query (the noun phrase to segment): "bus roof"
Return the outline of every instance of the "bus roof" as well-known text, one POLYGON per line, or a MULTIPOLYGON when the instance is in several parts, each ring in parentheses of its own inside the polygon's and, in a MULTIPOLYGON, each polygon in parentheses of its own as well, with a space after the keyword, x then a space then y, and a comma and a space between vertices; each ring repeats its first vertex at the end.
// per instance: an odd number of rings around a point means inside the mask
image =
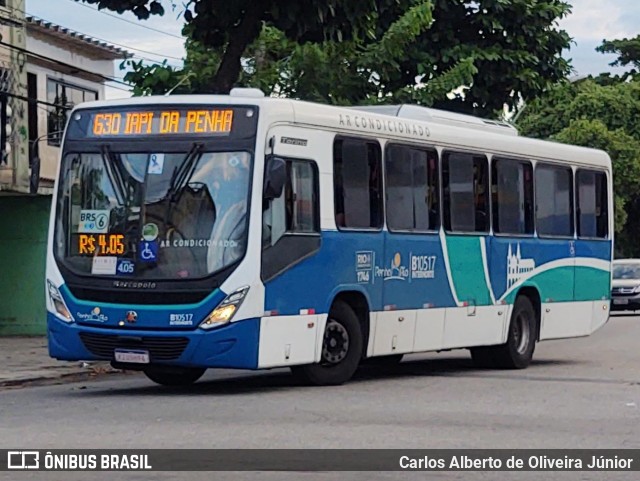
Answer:
POLYGON ((90 102, 78 105, 76 109, 139 105, 201 105, 205 104, 256 105, 261 109, 261 117, 266 116, 270 122, 290 122, 311 128, 322 128, 338 132, 365 135, 430 143, 444 147, 490 152, 497 155, 509 155, 540 160, 544 159, 611 169, 611 160, 605 151, 544 140, 534 139, 517 135, 517 130, 508 124, 465 115, 412 105, 363 107, 341 107, 296 100, 258 96, 253 89, 234 89, 234 95, 182 95, 138 97, 90 102))

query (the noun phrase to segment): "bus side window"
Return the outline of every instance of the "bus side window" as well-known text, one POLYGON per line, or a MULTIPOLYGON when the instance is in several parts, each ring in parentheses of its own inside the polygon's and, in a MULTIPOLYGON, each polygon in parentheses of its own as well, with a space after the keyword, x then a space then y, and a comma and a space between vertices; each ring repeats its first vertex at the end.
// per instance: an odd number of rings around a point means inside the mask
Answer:
POLYGON ((607 181, 605 173, 589 170, 579 169, 576 178, 576 189, 578 209, 577 212, 577 228, 579 237, 588 238, 608 238, 608 208, 607 181))
POLYGON ((542 236, 553 236, 572 237, 574 229, 573 222, 573 192, 572 169, 565 167, 555 166, 547 164, 537 164, 535 171, 536 211, 536 226, 538 234, 542 236))
POLYGON ((350 138, 337 138, 334 143, 334 200, 336 225, 340 228, 357 229, 378 229, 382 227, 383 220, 382 203, 382 184, 381 151, 380 146, 377 142, 350 138))
POLYGON ((444 225, 446 230, 456 232, 470 233, 475 232, 488 232, 490 224, 489 212, 488 165, 487 158, 483 155, 447 152, 443 155, 442 170, 443 200, 444 212, 444 225))
POLYGON ((319 233, 319 225, 317 187, 317 176, 313 165, 310 161, 286 160, 287 179, 281 196, 264 205, 263 220, 263 247, 272 246, 286 233, 297 234, 319 233))
POLYGON ((434 149, 427 149, 404 145, 392 144, 387 147, 385 159, 386 175, 386 198, 387 224, 390 231, 403 231, 422 232, 439 229, 439 205, 437 153, 434 149))
POLYGON ((494 232, 501 234, 531 235, 534 233, 533 216, 533 169, 530 162, 511 159, 499 158, 494 158, 492 164, 492 190, 493 212, 493 226, 494 232))

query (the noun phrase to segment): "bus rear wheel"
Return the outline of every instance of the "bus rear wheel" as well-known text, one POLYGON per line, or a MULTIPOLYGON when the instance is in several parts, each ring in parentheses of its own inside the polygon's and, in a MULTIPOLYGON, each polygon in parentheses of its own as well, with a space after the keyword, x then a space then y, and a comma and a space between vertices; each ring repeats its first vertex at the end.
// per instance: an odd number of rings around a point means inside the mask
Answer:
POLYGON ((511 317, 507 341, 504 345, 472 348, 471 355, 476 366, 484 368, 515 369, 524 369, 531 363, 536 343, 538 322, 534 308, 529 298, 525 296, 519 296, 515 302, 511 317))
POLYGON ((363 349, 363 338, 358 317, 349 305, 341 301, 336 301, 331 309, 325 327, 321 358, 320 363, 302 366, 296 366, 292 368, 293 374, 305 382, 317 385, 340 385, 350 380, 358 367, 363 349))
POLYGON ((196 382, 205 373, 206 369, 202 368, 172 368, 153 367, 144 370, 145 375, 152 381, 160 385, 167 386, 187 386, 196 382))

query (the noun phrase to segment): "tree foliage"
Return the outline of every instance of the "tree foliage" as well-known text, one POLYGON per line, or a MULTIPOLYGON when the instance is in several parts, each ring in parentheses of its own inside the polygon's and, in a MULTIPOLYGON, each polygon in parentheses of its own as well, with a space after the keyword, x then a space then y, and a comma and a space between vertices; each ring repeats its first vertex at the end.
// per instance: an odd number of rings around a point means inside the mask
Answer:
MULTIPOLYGON (((559 54, 571 44, 568 34, 556 27, 556 21, 569 13, 570 5, 564 0, 366 0, 356 2, 347 0, 314 1, 310 0, 188 0, 185 12, 189 40, 185 69, 179 72, 166 66, 133 65, 134 73, 128 78, 135 82, 137 93, 165 91, 183 80, 180 91, 211 93, 227 92, 234 85, 260 86, 268 92, 336 103, 396 102, 407 101, 490 116, 507 104, 515 109, 521 98, 529 99, 568 74, 570 65, 559 54), (468 87, 451 99, 445 96, 451 89, 463 85, 468 87)), ((163 13, 165 9, 159 0, 82 0, 119 12, 131 10, 141 18, 163 13)), ((164 0, 164 7, 173 6, 172 0, 164 0)))
POLYGON ((640 255, 640 247, 636 240, 640 230, 640 205, 637 200, 640 196, 640 125, 637 121, 640 111, 640 82, 624 82, 601 84, 591 78, 575 83, 561 83, 527 106, 518 122, 518 128, 523 135, 606 150, 612 158, 615 201, 615 227, 618 234, 617 245, 618 252, 627 255, 640 255))
POLYGON ((617 55, 617 59, 609 65, 624 67, 631 65, 636 69, 640 69, 640 35, 631 39, 626 38, 619 40, 605 40, 596 50, 602 53, 612 53, 617 55))
POLYGON ((451 68, 464 59, 472 58, 478 71, 469 89, 452 99, 444 99, 436 103, 436 107, 484 116, 489 116, 506 104, 515 111, 521 99, 529 100, 569 74, 570 67, 567 61, 560 56, 562 50, 570 46, 570 38, 567 32, 556 28, 555 22, 570 13, 570 6, 565 0, 480 0, 476 1, 460 0, 436 0, 434 10, 435 24, 406 52, 406 60, 401 66, 399 83, 406 83, 415 74, 441 72, 451 68))
MULTIPOLYGON (((399 16, 378 39, 358 39, 300 44, 288 39, 284 33, 273 27, 264 27, 259 37, 245 52, 244 67, 236 84, 244 86, 257 87, 269 94, 337 104, 374 103, 393 101, 413 101, 428 105, 460 85, 471 83, 476 70, 471 59, 464 59, 448 71, 432 77, 428 83, 414 89, 415 81, 409 86, 402 86, 395 91, 389 91, 391 80, 398 70, 398 62, 404 58, 406 48, 423 32, 429 29, 433 21, 430 1, 421 1, 413 5, 399 16)), ((128 62, 134 69, 125 78, 135 85, 135 93, 139 95, 164 93, 179 84, 174 93, 207 92, 207 83, 211 73, 220 61, 220 53, 215 49, 204 47, 200 41, 188 40, 184 70, 176 70, 166 65, 150 66, 140 62, 128 62)))
MULTIPOLYGON (((264 25, 275 27, 289 39, 300 43, 333 40, 343 41, 370 35, 371 18, 390 4, 394 4, 397 0, 232 0, 189 0, 184 3, 184 17, 187 22, 189 36, 206 47, 215 49, 221 54, 217 70, 207 85, 207 91, 214 93, 227 93, 239 77, 242 67, 242 58, 248 46, 257 39, 264 25)), ((165 11, 160 0, 82 0, 87 3, 97 4, 99 8, 105 8, 121 12, 130 10, 143 19, 155 14, 162 15, 165 11)), ((164 0, 175 9, 175 0, 164 0)))

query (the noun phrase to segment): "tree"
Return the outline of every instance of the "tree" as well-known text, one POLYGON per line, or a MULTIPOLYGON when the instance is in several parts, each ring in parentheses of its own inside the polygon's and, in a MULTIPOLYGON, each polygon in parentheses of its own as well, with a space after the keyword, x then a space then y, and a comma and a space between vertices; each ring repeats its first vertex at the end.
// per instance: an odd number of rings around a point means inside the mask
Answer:
MULTIPOLYGON (((242 67, 241 59, 247 47, 257 39, 264 25, 275 27, 289 39, 299 42, 320 42, 330 39, 341 41, 361 37, 369 34, 371 19, 388 4, 395 4, 396 0, 236 0, 231 1, 215 0, 188 0, 185 4, 184 17, 188 24, 188 31, 191 38, 207 47, 218 49, 221 53, 218 68, 207 86, 207 91, 214 93, 227 93, 239 77, 242 67)), ((131 11, 143 20, 151 15, 163 15, 165 10, 160 0, 82 0, 87 3, 119 12, 131 11)), ((175 8, 173 0, 165 1, 175 8)))
POLYGON ((570 65, 561 55, 562 50, 570 46, 570 38, 567 32, 556 28, 556 21, 570 13, 570 6, 565 0, 480 0, 476 1, 460 0, 436 0, 434 10, 435 23, 407 53, 407 58, 399 72, 398 83, 403 84, 414 75, 425 73, 420 70, 420 65, 430 65, 432 70, 426 72, 443 72, 467 57, 473 59, 478 72, 468 90, 452 99, 443 99, 436 103, 436 107, 484 116, 491 116, 505 104, 516 111, 521 100, 529 100, 535 97, 570 73, 570 65))
POLYGON ((618 235, 616 244, 619 254, 640 255, 640 246, 636 243, 640 230, 640 127, 637 122, 640 111, 640 82, 622 82, 601 84, 592 78, 574 83, 562 82, 528 105, 518 121, 518 127, 522 135, 606 150, 612 159, 615 203, 615 230, 618 235))
MULTIPOLYGON (((471 59, 464 59, 446 72, 432 76, 428 83, 415 89, 415 80, 408 86, 401 86, 395 91, 389 91, 390 79, 396 74, 399 61, 404 59, 406 47, 433 24, 430 1, 420 1, 401 14, 378 39, 355 39, 340 42, 332 41, 299 44, 286 38, 284 34, 273 27, 264 27, 260 37, 245 51, 244 66, 238 81, 240 85, 257 87, 269 94, 337 104, 374 103, 389 101, 412 101, 431 106, 435 99, 444 98, 446 93, 462 85, 471 83, 476 70, 471 59)), ((148 66, 141 62, 128 62, 133 69, 125 78, 134 85, 136 95, 164 93, 175 87, 175 93, 205 92, 211 71, 215 70, 220 58, 218 50, 205 47, 200 42, 189 39, 186 45, 187 54, 184 68, 178 70, 165 65, 148 66)))
MULTIPOLYGON (((166 80, 178 81, 188 75, 200 92, 226 92, 234 85, 273 85, 283 92, 294 92, 301 98, 340 102, 368 102, 413 101, 444 108, 490 116, 507 104, 515 110, 522 98, 529 99, 568 74, 570 65, 559 55, 570 43, 569 34, 555 27, 556 21, 569 13, 570 6, 563 0, 369 0, 365 1, 243 0, 224 2, 217 0, 189 0, 185 15, 188 25, 186 30, 196 57, 199 51, 211 56, 204 64, 206 70, 215 74, 200 75, 200 63, 187 60, 191 68, 178 73, 164 66, 145 69, 142 64, 134 66, 138 82, 145 75, 158 75, 164 87, 166 80), (467 85, 465 92, 450 100, 442 94, 442 88, 449 88, 453 79, 461 81, 456 86, 467 85), (432 4, 434 21, 425 29, 425 7, 432 4)), ((118 11, 132 10, 142 18, 165 11, 159 1, 146 0, 82 0, 118 11)), ((144 81, 141 90, 154 90, 156 80, 144 81)))
POLYGON ((631 64, 636 69, 640 69, 640 35, 632 39, 612 40, 605 40, 602 45, 596 48, 596 50, 602 53, 615 53, 619 57, 609 65, 613 66, 619 66, 624 67, 631 64))

